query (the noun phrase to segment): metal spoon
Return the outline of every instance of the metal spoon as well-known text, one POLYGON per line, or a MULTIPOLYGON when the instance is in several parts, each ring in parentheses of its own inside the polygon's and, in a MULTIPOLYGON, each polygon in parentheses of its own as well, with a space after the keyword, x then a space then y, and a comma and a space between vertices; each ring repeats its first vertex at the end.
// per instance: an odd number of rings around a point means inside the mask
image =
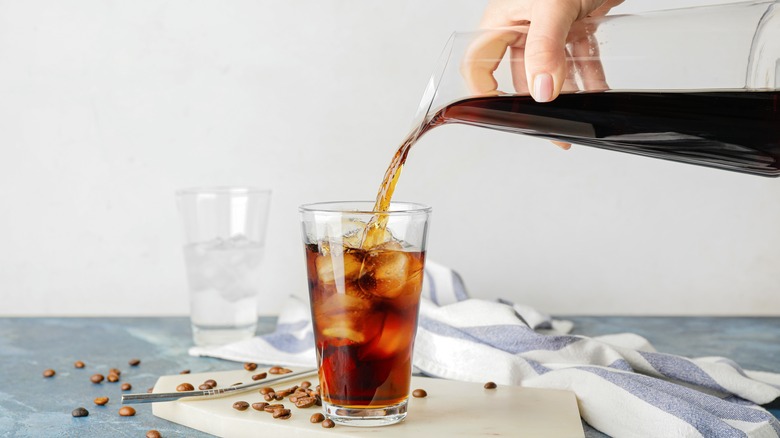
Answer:
POLYGON ((218 398, 246 391, 251 389, 292 378, 316 373, 318 369, 314 368, 292 373, 289 373, 272 378, 250 383, 222 388, 214 389, 164 393, 150 393, 130 394, 122 395, 121 402, 125 404, 160 402, 172 401, 185 398, 191 400, 218 398))

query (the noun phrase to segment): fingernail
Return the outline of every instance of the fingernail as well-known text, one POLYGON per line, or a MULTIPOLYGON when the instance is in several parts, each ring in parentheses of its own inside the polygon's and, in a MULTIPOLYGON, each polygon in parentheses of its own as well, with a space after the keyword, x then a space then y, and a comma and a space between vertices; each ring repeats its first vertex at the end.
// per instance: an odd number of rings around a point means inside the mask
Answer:
POLYGON ((553 86, 553 81, 552 76, 548 73, 542 73, 535 76, 533 85, 533 98, 538 102, 548 102, 552 100, 553 86))

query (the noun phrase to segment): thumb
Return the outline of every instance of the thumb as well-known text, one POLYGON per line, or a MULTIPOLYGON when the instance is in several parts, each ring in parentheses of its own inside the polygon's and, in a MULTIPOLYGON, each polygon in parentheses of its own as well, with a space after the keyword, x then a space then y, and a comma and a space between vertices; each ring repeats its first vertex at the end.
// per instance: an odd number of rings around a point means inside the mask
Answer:
POLYGON ((525 48, 525 64, 528 86, 533 98, 539 102, 547 102, 553 100, 559 94, 566 76, 565 44, 567 36, 571 26, 580 14, 580 8, 574 4, 580 2, 547 1, 535 2, 531 15, 531 24, 529 28, 525 48))

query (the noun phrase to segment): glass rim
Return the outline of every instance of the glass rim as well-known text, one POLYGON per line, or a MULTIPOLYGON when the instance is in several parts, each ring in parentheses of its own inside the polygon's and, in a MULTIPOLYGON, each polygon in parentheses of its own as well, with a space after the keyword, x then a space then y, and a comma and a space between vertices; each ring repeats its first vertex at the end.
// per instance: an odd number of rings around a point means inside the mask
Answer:
POLYGON ((253 186, 196 186, 194 187, 189 187, 176 190, 175 193, 176 197, 204 195, 240 195, 263 194, 272 195, 272 189, 255 187, 253 186))
POLYGON ((430 206, 420 203, 401 201, 395 201, 391 202, 389 211, 377 211, 373 209, 375 201, 326 201, 322 202, 310 203, 299 206, 299 212, 303 213, 360 214, 374 215, 379 214, 388 214, 392 215, 407 214, 428 214, 433 210, 430 206), (393 207, 402 207, 404 208, 394 210, 393 207), (368 209, 364 208, 366 205, 370 206, 368 209), (349 207, 354 206, 355 208, 349 207))

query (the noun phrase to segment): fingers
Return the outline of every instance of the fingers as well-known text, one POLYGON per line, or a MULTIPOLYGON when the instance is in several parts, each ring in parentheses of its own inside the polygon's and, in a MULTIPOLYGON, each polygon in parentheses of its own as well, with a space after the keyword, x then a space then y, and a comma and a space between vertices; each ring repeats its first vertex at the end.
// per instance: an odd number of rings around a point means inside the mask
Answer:
POLYGON ((564 48, 570 27, 578 17, 580 13, 579 2, 548 0, 534 3, 530 16, 531 25, 529 29, 525 49, 525 66, 529 89, 533 98, 539 102, 549 102, 559 95, 566 76, 566 64, 564 48))
POLYGON ((513 46, 520 37, 520 33, 510 30, 497 30, 486 32, 478 37, 469 47, 465 54, 460 67, 461 73, 473 94, 480 95, 496 94, 498 85, 494 74, 509 47, 513 46))

